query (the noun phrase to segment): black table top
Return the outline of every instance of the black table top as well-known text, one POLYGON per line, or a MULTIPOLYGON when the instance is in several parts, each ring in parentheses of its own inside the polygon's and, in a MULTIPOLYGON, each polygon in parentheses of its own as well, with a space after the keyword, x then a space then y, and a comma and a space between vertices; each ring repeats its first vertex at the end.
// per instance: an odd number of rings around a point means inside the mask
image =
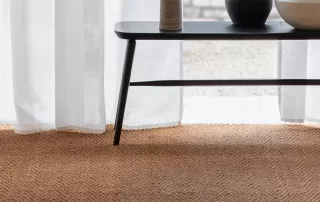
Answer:
POLYGON ((320 39, 320 31, 308 31, 295 29, 283 21, 268 21, 264 26, 253 28, 247 28, 234 26, 231 22, 198 21, 184 22, 183 30, 179 31, 159 31, 159 22, 153 21, 127 21, 125 22, 120 22, 115 25, 115 31, 118 37, 122 39, 147 40, 297 40, 316 39, 320 39))

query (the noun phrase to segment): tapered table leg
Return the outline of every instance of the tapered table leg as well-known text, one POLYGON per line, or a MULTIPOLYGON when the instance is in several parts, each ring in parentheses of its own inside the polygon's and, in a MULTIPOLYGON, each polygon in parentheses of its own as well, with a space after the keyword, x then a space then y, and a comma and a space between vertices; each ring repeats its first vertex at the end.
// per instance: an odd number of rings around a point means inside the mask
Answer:
POLYGON ((115 125, 114 145, 119 145, 123 122, 126 104, 128 92, 130 84, 130 81, 134 56, 136 44, 136 40, 128 40, 127 45, 126 54, 124 64, 121 86, 119 94, 118 106, 115 125))

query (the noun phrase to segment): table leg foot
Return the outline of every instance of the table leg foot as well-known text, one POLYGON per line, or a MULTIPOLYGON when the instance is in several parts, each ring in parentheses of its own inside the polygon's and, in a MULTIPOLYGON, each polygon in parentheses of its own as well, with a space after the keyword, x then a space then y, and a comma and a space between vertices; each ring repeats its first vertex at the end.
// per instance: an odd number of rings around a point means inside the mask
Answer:
POLYGON ((121 86, 119 94, 118 106, 115 124, 114 145, 119 145, 120 143, 120 139, 125 111, 126 104, 128 92, 130 84, 130 81, 134 56, 136 44, 136 40, 128 40, 127 45, 126 54, 124 63, 124 67, 122 75, 122 79, 121 86))

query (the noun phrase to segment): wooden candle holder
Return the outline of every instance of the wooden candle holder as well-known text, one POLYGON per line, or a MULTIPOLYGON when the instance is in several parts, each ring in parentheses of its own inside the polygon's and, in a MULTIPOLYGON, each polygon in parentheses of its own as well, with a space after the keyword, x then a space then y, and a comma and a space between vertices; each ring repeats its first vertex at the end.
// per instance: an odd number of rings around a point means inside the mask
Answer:
POLYGON ((160 30, 168 30, 170 31, 181 30, 183 26, 182 19, 183 14, 182 11, 182 0, 160 0, 161 1, 160 16, 160 30))

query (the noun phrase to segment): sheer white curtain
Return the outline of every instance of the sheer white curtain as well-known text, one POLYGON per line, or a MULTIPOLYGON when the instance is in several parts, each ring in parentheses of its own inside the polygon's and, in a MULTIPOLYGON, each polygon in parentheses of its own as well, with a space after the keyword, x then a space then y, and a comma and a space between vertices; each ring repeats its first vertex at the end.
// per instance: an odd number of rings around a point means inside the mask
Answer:
POLYGON ((10 0, 1 0, 0 3, 0 123, 14 123, 15 117, 16 117, 14 108, 13 91, 13 78, 11 64, 11 45, 10 38, 11 40, 10 31, 10 27, 9 18, 10 20, 9 4, 10 0))
MULTIPOLYGON (((302 79, 320 79, 320 62, 319 58, 320 54, 320 41, 311 40, 309 41, 286 41, 280 42, 279 55, 279 67, 280 77, 287 79, 291 78, 302 79)), ((280 114, 283 121, 301 123, 305 121, 318 122, 320 121, 320 98, 319 87, 304 87, 301 86, 297 87, 280 87, 280 114)))
MULTIPOLYGON (((114 23, 121 20, 159 20, 159 1, 147 1, 143 0, 127 1, 99 0, 0 0, 0 9, 0 119, 1 123, 16 123, 16 132, 21 133, 30 133, 53 129, 78 129, 89 132, 104 132, 106 124, 114 122, 115 114, 124 55, 125 41, 118 40, 114 33, 114 23)), ((129 94, 124 124, 124 128, 143 128, 175 125, 180 123, 181 115, 181 95, 180 88, 131 88, 129 94)), ((179 79, 181 75, 181 49, 180 42, 158 42, 147 41, 137 43, 137 50, 133 70, 132 80, 167 79, 179 79)))

